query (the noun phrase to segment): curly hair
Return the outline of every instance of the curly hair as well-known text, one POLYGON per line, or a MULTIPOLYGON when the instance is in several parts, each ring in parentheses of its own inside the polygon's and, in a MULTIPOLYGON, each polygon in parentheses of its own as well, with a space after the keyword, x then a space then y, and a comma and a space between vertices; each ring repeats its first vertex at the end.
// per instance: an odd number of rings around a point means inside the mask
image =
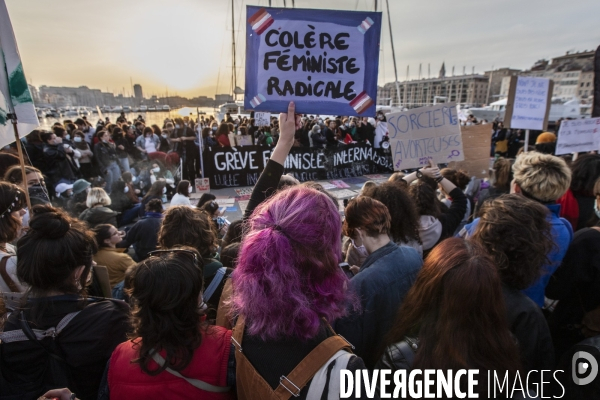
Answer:
POLYGON ((407 243, 413 240, 422 244, 419 234, 419 216, 414 202, 402 185, 396 182, 389 181, 377 186, 365 189, 362 195, 370 197, 383 203, 387 208, 391 217, 391 228, 389 232, 390 236, 395 243, 407 243))
POLYGON ((133 332, 130 336, 138 353, 138 358, 134 360, 147 375, 156 376, 167 368, 180 371, 186 368, 192 360, 195 351, 201 344, 203 331, 206 327, 200 322, 203 314, 198 306, 203 284, 203 274, 201 268, 195 261, 189 251, 196 253, 195 249, 183 247, 187 252, 175 251, 146 259, 133 268, 130 275, 131 288, 127 290, 133 300, 132 320, 133 332), (164 365, 150 369, 153 350, 166 352, 164 365))
POLYGON ((483 245, 494 260, 498 268, 502 281, 510 287, 520 290, 525 289, 535 282, 542 272, 542 267, 548 263, 548 255, 554 246, 551 231, 551 226, 547 219, 549 211, 546 207, 539 203, 516 194, 507 194, 486 202, 482 206, 480 212, 480 219, 471 239, 483 245))
POLYGON ((26 196, 24 190, 20 187, 12 183, 4 182, 0 182, 0 213, 3 213, 0 219, 0 243, 4 243, 11 242, 17 238, 22 229, 21 221, 13 217, 12 212, 21 210, 27 206, 26 201, 26 196))
POLYGON ((197 250, 204 258, 208 258, 213 254, 217 247, 217 236, 214 230, 212 222, 208 214, 198 209, 186 206, 173 206, 166 211, 158 236, 158 240, 159 246, 163 249, 169 249, 182 246, 190 246, 197 250))
POLYGON ((440 171, 442 176, 451 182, 457 187, 464 191, 470 181, 470 177, 469 177, 468 173, 462 170, 458 170, 449 168, 445 168, 440 171))
POLYGON ((418 216, 429 215, 437 218, 440 214, 440 210, 435 190, 429 183, 421 179, 409 186, 408 192, 415 204, 418 216))

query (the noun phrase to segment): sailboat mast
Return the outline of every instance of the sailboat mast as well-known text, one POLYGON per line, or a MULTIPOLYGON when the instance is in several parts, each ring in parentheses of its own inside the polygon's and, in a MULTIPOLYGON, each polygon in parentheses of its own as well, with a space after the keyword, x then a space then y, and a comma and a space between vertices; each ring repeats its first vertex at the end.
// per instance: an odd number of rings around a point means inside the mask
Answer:
POLYGON ((232 71, 232 92, 235 102, 235 91, 237 86, 236 71, 236 49, 235 40, 234 17, 234 0, 231 0, 232 12, 232 58, 233 62, 232 71))
POLYGON ((392 52, 392 56, 394 68, 395 78, 395 83, 398 100, 398 105, 400 105, 400 92, 398 78, 396 61, 394 44, 393 41, 392 29, 391 18, 389 7, 389 0, 386 0, 386 4, 388 17, 389 30, 390 36, 390 40, 392 52))

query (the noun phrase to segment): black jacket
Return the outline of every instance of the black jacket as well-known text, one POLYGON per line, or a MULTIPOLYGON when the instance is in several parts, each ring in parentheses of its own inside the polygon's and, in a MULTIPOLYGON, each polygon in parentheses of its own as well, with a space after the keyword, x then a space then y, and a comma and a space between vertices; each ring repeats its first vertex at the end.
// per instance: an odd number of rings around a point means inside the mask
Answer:
MULTIPOLYGON (((129 329, 129 306, 123 301, 90 298, 87 306, 82 310, 81 298, 76 295, 62 295, 45 298, 30 299, 25 310, 25 316, 32 328, 43 330, 55 327, 63 317, 72 312, 83 310, 54 338, 46 338, 43 343, 50 347, 52 339, 69 367, 69 371, 73 381, 69 388, 77 393, 77 399, 96 399, 99 385, 108 360, 117 345, 127 340, 126 334, 129 329), (29 307, 40 300, 48 306, 37 321, 31 321, 29 307)), ((6 380, 22 390, 23 387, 37 388, 41 386, 39 380, 50 356, 38 344, 28 340, 1 344, 0 370, 6 380)), ((21 329, 17 313, 12 313, 4 327, 5 332, 21 329)), ((0 393, 5 392, 9 388, 0 388, 0 393)))
POLYGON ((547 370, 554 369, 555 365, 554 349, 547 322, 541 310, 536 303, 520 291, 503 285, 502 290, 506 308, 508 321, 510 330, 517 340, 521 355, 521 359, 524 371, 538 370, 547 370))
POLYGON ((77 180, 79 172, 76 166, 73 162, 71 158, 66 152, 62 144, 55 145, 49 144, 44 144, 43 150, 45 169, 46 167, 45 173, 51 181, 52 188, 62 179, 72 182, 77 180))
POLYGON ((114 145, 109 143, 99 142, 94 147, 94 154, 96 161, 97 159, 98 166, 101 172, 104 173, 112 162, 116 162, 117 158, 116 150, 114 145))
POLYGON ((125 246, 123 247, 128 247, 133 244, 139 261, 143 260, 147 257, 147 253, 151 251, 156 250, 158 242, 158 234, 163 218, 162 214, 151 212, 147 212, 145 217, 134 224, 128 232, 124 242, 125 246))

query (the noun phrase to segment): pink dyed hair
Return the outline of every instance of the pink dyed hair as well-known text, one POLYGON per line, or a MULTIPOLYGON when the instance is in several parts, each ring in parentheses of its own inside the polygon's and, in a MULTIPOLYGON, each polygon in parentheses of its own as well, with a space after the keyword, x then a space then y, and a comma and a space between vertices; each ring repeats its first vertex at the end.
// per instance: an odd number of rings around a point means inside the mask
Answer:
POLYGON ((332 321, 344 315, 351 296, 346 290, 347 279, 338 265, 341 257, 341 220, 336 206, 326 195, 313 189, 298 186, 281 191, 256 209, 248 223, 248 230, 241 247, 237 267, 233 273, 234 294, 232 298, 232 313, 245 315, 248 334, 260 336, 263 340, 285 338, 309 339, 317 334, 323 318, 332 321))

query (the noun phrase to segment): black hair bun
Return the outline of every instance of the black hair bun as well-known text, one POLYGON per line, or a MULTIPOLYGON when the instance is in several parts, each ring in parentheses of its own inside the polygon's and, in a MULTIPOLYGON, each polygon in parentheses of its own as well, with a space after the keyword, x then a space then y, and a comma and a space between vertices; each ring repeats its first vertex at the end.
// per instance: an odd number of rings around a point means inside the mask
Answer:
POLYGON ((30 231, 33 231, 42 237, 53 239, 61 238, 68 232, 71 226, 70 221, 70 217, 63 212, 47 204, 42 204, 32 207, 32 216, 29 222, 30 231))

